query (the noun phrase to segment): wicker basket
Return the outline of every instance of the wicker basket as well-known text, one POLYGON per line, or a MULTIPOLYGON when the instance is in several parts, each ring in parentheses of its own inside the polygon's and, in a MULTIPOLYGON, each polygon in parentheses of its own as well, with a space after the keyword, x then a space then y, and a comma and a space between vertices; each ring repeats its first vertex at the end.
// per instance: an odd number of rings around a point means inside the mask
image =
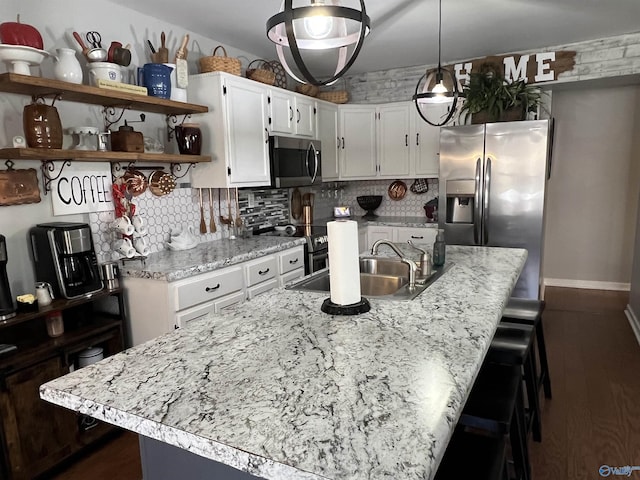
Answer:
POLYGON ((260 82, 269 85, 274 85, 276 76, 270 63, 265 60, 257 59, 250 62, 246 70, 246 77, 252 80, 260 82), (263 62, 258 68, 251 68, 251 65, 256 62, 263 62))
POLYGON ((319 89, 317 86, 309 84, 304 84, 302 85, 298 85, 295 87, 295 91, 302 94, 309 96, 314 97, 319 93, 319 89))
POLYGON ((338 104, 342 104, 347 103, 349 99, 347 90, 336 90, 334 91, 330 91, 318 92, 316 96, 318 99, 327 101, 338 104))
POLYGON ((239 59, 227 56, 226 49, 221 45, 214 48, 212 56, 201 57, 199 61, 201 73, 220 71, 240 76, 241 74, 241 63, 239 59), (222 49, 224 56, 216 56, 217 49, 222 49))

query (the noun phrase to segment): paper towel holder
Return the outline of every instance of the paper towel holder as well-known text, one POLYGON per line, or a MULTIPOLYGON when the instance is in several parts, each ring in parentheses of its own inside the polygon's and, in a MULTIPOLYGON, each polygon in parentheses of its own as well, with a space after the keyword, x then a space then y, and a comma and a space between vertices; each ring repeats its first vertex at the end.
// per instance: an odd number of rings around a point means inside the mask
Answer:
POLYGON ((330 297, 325 299, 321 307, 321 311, 331 315, 354 315, 369 312, 371 307, 369 301, 362 296, 360 301, 353 304, 345 305, 340 305, 332 302, 330 297))

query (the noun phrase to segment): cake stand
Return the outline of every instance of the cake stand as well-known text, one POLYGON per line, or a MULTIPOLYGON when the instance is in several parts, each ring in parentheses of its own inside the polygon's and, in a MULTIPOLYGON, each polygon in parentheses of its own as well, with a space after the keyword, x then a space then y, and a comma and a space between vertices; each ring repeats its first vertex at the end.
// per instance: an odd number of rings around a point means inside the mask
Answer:
POLYGON ((44 58, 48 57, 50 54, 46 51, 27 46, 17 45, 0 44, 0 60, 5 63, 9 72, 12 73, 31 76, 30 66, 39 66, 44 58))

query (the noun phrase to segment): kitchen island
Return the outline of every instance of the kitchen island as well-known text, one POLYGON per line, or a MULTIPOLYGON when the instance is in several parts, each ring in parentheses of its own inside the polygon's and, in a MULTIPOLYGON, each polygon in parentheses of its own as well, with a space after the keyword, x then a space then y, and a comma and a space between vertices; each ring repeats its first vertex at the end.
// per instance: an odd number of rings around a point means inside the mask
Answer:
POLYGON ((397 302, 370 299, 371 312, 353 317, 328 316, 319 310, 326 294, 279 289, 193 323, 190 328, 178 330, 41 386, 42 399, 111 423, 172 446, 264 479, 432 479, 492 339, 504 306, 526 260, 525 250, 478 247, 447 247, 449 270, 413 301, 397 302))

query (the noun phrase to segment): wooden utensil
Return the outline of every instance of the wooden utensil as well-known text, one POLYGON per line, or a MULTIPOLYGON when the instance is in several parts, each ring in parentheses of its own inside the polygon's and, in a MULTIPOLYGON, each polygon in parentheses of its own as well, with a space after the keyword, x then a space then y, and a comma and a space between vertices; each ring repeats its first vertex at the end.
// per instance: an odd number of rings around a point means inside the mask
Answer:
POLYGON ((207 229, 205 220, 204 215, 203 199, 202 190, 201 188, 198 189, 199 193, 199 197, 200 215, 200 233, 203 234, 207 233, 207 229))
POLYGON ((235 235, 232 229, 233 227, 233 223, 231 203, 230 196, 230 188, 227 188, 227 199, 228 215, 230 238, 235 238, 235 235))
POLYGON ((225 218, 222 214, 222 210, 221 195, 220 190, 222 189, 218 189, 218 200, 220 215, 220 219, 221 223, 226 225, 230 223, 229 219, 225 218))
POLYGON ((185 34, 183 38, 182 42, 176 53, 175 57, 176 69, 176 80, 178 88, 186 88, 188 85, 188 67, 186 58, 188 54, 187 46, 189 39, 189 35, 185 34))
POLYGON ((209 202, 210 218, 210 222, 209 229, 210 233, 215 233, 217 230, 215 222, 214 214, 213 199, 213 189, 209 187, 209 202))
POLYGON ((236 210, 236 215, 235 224, 237 228, 242 227, 243 223, 242 219, 240 215, 239 199, 238 194, 238 188, 235 188, 235 192, 236 210))
POLYGON ((83 39, 82 38, 78 32, 74 31, 73 36, 80 46, 81 46, 82 50, 82 54, 86 57, 87 54, 89 50, 84 43, 83 39))
POLYGON ((301 191, 296 187, 292 193, 291 208, 291 215, 295 220, 299 219, 302 214, 301 191))
POLYGON ((168 63, 168 50, 166 47, 166 36, 164 31, 162 31, 161 34, 161 45, 159 49, 158 50, 158 57, 160 61, 159 63, 168 63))

